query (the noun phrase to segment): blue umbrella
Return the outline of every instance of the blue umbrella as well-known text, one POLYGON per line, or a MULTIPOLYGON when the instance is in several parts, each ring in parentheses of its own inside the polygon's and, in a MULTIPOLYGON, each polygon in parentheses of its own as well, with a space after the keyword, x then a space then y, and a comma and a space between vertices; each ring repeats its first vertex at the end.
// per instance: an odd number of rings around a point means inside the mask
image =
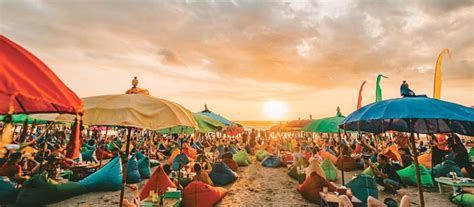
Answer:
MULTIPOLYGON (((453 132, 465 135, 474 135, 474 109, 457 104, 440 100, 424 97, 409 97, 403 98, 391 99, 373 103, 363 107, 346 117, 341 124, 340 127, 346 130, 355 130, 379 133, 389 130, 408 132, 411 134, 410 138, 412 149, 416 149, 414 135, 415 132, 422 133, 442 133, 453 132)), ((418 159, 415 159, 416 174, 421 205, 424 206, 423 191, 421 185, 420 172, 418 163, 418 159)), ((414 157, 418 157, 416 150, 414 150, 414 157)))
POLYGON ((198 113, 209 117, 222 123, 227 126, 231 126, 234 125, 233 122, 232 122, 225 118, 219 115, 208 110, 207 105, 205 105, 205 110, 204 110, 201 112, 198 113))
POLYGON ((473 136, 474 134, 474 109, 457 104, 441 100, 423 97, 408 97, 404 98, 391 99, 373 103, 363 107, 346 117, 343 121, 340 126, 348 130, 357 130, 376 133, 380 133, 388 130, 392 130, 404 132, 412 132, 425 133, 445 133, 454 132, 459 134, 473 136), (409 127, 410 118, 413 125, 413 129, 409 127))

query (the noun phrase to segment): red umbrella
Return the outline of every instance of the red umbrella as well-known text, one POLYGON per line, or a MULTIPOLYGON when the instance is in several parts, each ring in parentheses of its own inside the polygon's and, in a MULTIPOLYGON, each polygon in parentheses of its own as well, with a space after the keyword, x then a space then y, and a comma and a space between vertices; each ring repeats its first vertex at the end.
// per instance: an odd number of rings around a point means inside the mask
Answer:
POLYGON ((23 48, 2 35, 0 35, 0 114, 16 114, 21 113, 25 114, 40 113, 68 113, 77 114, 83 112, 83 105, 82 100, 59 79, 46 65, 32 54, 23 48))

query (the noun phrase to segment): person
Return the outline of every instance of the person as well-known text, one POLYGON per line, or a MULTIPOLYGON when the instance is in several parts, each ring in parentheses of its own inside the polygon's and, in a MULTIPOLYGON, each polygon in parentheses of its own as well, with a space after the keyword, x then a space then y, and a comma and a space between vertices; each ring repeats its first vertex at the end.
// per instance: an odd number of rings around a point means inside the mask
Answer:
POLYGON ((384 191, 392 194, 396 194, 398 189, 399 190, 402 186, 402 182, 400 177, 397 173, 394 168, 388 161, 387 157, 383 154, 379 154, 377 158, 377 162, 380 164, 377 166, 373 163, 371 163, 371 167, 374 172, 375 176, 375 181, 380 185, 384 187, 384 191))
POLYGON ((3 164, 0 168, 0 176, 5 176, 16 182, 21 183, 22 183, 30 178, 29 176, 23 176, 22 173, 22 169, 19 163, 20 163, 22 157, 22 153, 21 152, 17 152, 12 154, 11 153, 10 157, 7 162, 3 164))
POLYGON ((408 82, 407 84, 405 80, 404 80, 401 86, 400 87, 400 92, 402 97, 412 97, 416 96, 414 92, 410 89, 409 88, 408 82))
POLYGON ((418 148, 419 153, 422 154, 426 152, 428 150, 426 146, 425 147, 423 141, 420 141, 418 148))
POLYGON ((229 148, 228 147, 224 147, 224 154, 222 155, 222 159, 227 159, 225 158, 229 159, 233 159, 233 157, 232 153, 229 152, 229 148))
POLYGON ((402 169, 407 167, 411 165, 413 161, 410 151, 406 148, 403 148, 399 149, 400 154, 402 163, 401 162, 402 166, 402 169))
POLYGON ((382 202, 375 198, 371 196, 370 195, 367 199, 367 206, 370 207, 398 207, 396 206, 403 207, 410 207, 411 205, 411 200, 410 196, 406 195, 404 195, 401 200, 400 203, 400 205, 397 204, 395 200, 388 198, 385 199, 384 202, 382 202))
POLYGON ((198 163, 197 162, 194 166, 194 170, 196 174, 196 175, 193 179, 193 181, 200 181, 210 185, 213 185, 213 183, 208 174, 206 170, 203 170, 200 164, 198 163))
POLYGON ((465 168, 469 176, 469 178, 474 178, 474 170, 469 160, 469 155, 467 150, 462 142, 459 137, 455 134, 450 134, 452 135, 448 136, 447 143, 449 148, 454 154, 454 161, 459 167, 460 169, 465 168))

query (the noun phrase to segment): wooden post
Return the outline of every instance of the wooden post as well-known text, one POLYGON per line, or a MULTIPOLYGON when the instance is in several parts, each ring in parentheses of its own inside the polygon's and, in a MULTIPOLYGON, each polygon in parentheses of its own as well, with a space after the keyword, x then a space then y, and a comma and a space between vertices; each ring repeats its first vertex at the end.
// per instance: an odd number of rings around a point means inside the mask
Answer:
POLYGON ((103 147, 101 147, 102 151, 99 163, 99 169, 102 165, 102 163, 105 150, 106 146, 105 141, 107 138, 108 130, 108 126, 106 126, 106 130, 103 140, 102 138, 103 142, 104 140, 103 147))
POLYGON ((340 130, 338 127, 339 146, 339 157, 342 158, 341 163, 341 171, 342 183, 343 187, 345 185, 344 172, 344 156, 342 152, 343 148, 342 150, 342 140, 340 130))
POLYGON ((420 204, 421 207, 425 207, 423 192, 421 180, 419 164, 418 159, 418 153, 416 148, 414 132, 414 120, 412 119, 410 119, 406 121, 409 125, 410 133, 410 140, 414 156, 415 166, 416 172, 416 176, 419 194, 420 204))
POLYGON ((128 133, 126 143, 126 149, 123 168, 122 183, 120 197, 119 206, 121 207, 123 206, 124 190, 126 183, 127 170, 129 153, 130 147, 130 140, 132 132, 132 128, 130 126, 128 129, 128 133))

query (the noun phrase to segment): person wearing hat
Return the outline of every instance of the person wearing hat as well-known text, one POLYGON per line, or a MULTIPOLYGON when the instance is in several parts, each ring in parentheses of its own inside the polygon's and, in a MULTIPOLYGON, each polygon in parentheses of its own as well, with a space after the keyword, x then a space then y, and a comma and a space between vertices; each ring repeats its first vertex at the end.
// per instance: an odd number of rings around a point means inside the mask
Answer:
POLYGON ((19 163, 20 163, 22 157, 22 153, 20 152, 16 152, 12 154, 11 154, 7 162, 3 164, 0 168, 0 176, 5 176, 16 182, 21 183, 22 183, 30 178, 29 176, 23 176, 22 173, 22 169, 19 163))

